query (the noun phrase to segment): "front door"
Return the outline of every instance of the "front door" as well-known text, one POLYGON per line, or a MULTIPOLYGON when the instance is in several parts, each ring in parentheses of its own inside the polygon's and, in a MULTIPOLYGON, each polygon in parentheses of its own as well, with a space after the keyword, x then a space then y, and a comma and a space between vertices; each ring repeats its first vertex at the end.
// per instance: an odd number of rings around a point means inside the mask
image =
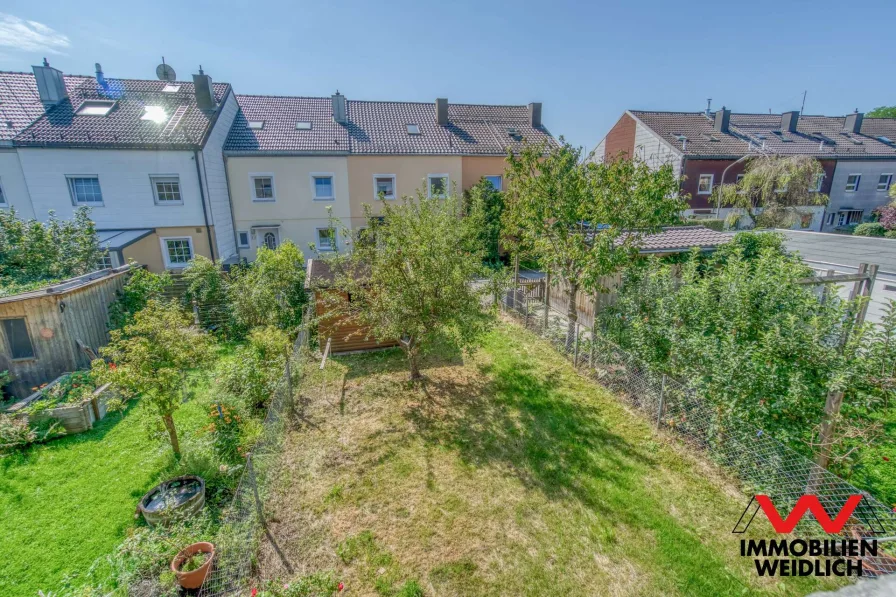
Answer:
POLYGON ((279 230, 275 228, 268 229, 258 229, 259 241, 259 246, 264 246, 269 249, 272 250, 276 249, 279 245, 279 230))

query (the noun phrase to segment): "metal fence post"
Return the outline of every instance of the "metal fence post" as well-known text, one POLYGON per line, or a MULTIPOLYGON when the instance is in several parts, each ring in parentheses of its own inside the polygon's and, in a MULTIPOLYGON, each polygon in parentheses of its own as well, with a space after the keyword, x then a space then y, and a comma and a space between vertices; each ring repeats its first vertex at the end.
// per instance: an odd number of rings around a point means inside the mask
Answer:
POLYGON ((659 429, 661 425, 661 421, 664 409, 664 398, 666 382, 666 374, 662 374, 662 381, 659 402, 657 417, 656 426, 659 429))
POLYGON ((194 298, 192 301, 192 308, 194 320, 194 324, 198 326, 200 323, 200 319, 198 306, 197 302, 194 298))
POLYGON ((578 321, 577 323, 576 321, 574 329, 575 330, 574 353, 574 357, 573 362, 575 368, 578 364, 579 346, 579 338, 580 334, 578 321))
POLYGON ((291 355, 287 355, 286 366, 285 370, 287 381, 287 389, 288 393, 287 400, 287 407, 290 412, 292 412, 294 401, 293 387, 292 383, 291 366, 290 362, 291 358, 291 355))
POLYGON ((545 333, 548 329, 549 320, 550 300, 550 284, 551 276, 550 271, 547 271, 545 281, 545 292, 544 299, 545 303, 544 310, 544 327, 545 333))

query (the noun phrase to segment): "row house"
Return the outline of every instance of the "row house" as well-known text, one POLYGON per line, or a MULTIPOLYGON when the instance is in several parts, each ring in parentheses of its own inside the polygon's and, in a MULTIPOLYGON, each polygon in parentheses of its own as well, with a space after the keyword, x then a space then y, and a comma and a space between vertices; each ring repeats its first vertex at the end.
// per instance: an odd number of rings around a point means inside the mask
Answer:
POLYGON ((109 250, 108 265, 117 266, 133 259, 155 271, 181 268, 196 254, 219 260, 236 259, 237 249, 222 149, 239 107, 232 89, 228 83, 215 83, 200 69, 191 82, 106 78, 97 63, 95 76, 66 76, 45 62, 31 73, 0 72, 0 146, 0 207, 13 207, 23 216, 45 221, 51 212, 64 219, 70 218, 78 207, 89 206, 103 246, 109 250))
POLYGON ((755 155, 809 155, 819 160, 825 175, 818 180, 816 191, 830 195, 828 206, 806 208, 806 215, 794 226, 813 230, 828 231, 869 220, 873 210, 889 201, 888 193, 896 168, 896 119, 867 119, 857 112, 843 117, 807 116, 795 111, 778 114, 756 114, 734 113, 724 108, 716 112, 686 112, 626 111, 588 158, 599 161, 628 157, 643 160, 654 168, 670 163, 676 175, 682 177, 681 192, 689 196, 687 215, 699 218, 726 217, 731 209, 718 205, 712 191, 716 185, 734 183, 743 175, 746 158, 755 155))
MULTIPOLYGON (((485 176, 497 188, 502 189, 507 152, 519 149, 522 143, 555 142, 541 121, 541 103, 514 106, 451 104, 443 97, 432 103, 349 100, 338 92, 330 97, 292 97, 237 95, 239 110, 224 148, 240 257, 253 260, 259 246, 275 247, 288 238, 303 250, 307 259, 334 248, 328 230, 331 216, 356 233, 367 226, 363 204, 371 205, 374 215, 383 207, 379 197, 388 202, 421 191, 431 198, 466 191, 485 176)), ((346 239, 335 238, 336 246, 343 246, 346 239)))

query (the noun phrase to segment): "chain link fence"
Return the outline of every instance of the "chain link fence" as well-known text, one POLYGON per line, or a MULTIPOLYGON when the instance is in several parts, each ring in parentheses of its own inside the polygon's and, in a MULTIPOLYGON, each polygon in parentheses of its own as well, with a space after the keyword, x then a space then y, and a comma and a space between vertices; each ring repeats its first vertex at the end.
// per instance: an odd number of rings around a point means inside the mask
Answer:
MULTIPOLYGON (((838 514, 850 495, 863 495, 858 506, 843 528, 840 539, 878 539, 880 549, 877 556, 863 558, 864 574, 874 576, 896 572, 896 513, 884 504, 771 437, 762 430, 745 422, 723 417, 712 401, 703 398, 684 382, 652 370, 641 360, 623 350, 593 330, 575 323, 571 326, 567 316, 550 308, 531 286, 521 286, 504 294, 500 301, 501 310, 525 327, 546 339, 572 362, 579 371, 611 390, 633 408, 645 415, 656 428, 699 450, 711 460, 736 476, 742 482, 745 495, 768 495, 784 518, 800 497, 806 494, 815 494, 831 518, 838 514)), ((830 538, 808 513, 793 531, 795 538, 830 538)))
POLYGON ((310 309, 306 309, 306 316, 286 363, 283 374, 277 384, 266 413, 261 436, 246 459, 245 469, 238 484, 231 504, 223 513, 221 525, 215 540, 215 554, 212 569, 199 591, 199 597, 211 597, 246 594, 248 582, 253 572, 253 566, 261 538, 266 531, 263 505, 269 489, 269 482, 279 460, 287 422, 296 405, 295 398, 305 365, 310 342, 309 327, 310 309))

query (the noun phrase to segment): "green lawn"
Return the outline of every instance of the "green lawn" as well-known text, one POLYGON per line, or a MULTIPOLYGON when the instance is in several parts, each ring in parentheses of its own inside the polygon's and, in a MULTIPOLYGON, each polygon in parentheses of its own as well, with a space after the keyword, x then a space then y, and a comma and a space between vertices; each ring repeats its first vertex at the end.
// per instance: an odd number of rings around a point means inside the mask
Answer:
MULTIPOLYGON (((112 551, 120 542, 129 526, 135 524, 135 508, 140 497, 154 485, 169 475, 175 464, 169 444, 149 438, 144 422, 145 406, 136 400, 122 418, 116 413, 110 414, 90 431, 58 439, 0 459, 0 518, 3 530, 0 534, 0 553, 3 559, 3 572, 0 576, 0 597, 19 597, 36 595, 39 589, 52 590, 69 574, 85 572, 96 559, 112 551)), ((176 411, 175 419, 183 445, 188 445, 206 418, 204 395, 208 387, 206 380, 193 376, 199 396, 176 411)))
MULTIPOLYGON (((303 385, 307 404, 300 416, 305 424, 286 437, 283 467, 269 501, 269 526, 276 545, 267 540, 260 556, 261 580, 295 581, 297 576, 330 574, 355 595, 490 595, 802 595, 829 586, 813 579, 758 579, 750 561, 739 556, 739 536, 730 532, 747 501, 719 472, 653 432, 648 422, 622 407, 613 395, 580 376, 549 345, 517 327, 501 324, 474 356, 442 355, 423 372, 428 378, 424 386, 408 386, 402 354, 397 350, 332 359, 323 374, 314 369, 303 385)), ((755 522, 749 533, 768 536, 771 530, 755 522)))

